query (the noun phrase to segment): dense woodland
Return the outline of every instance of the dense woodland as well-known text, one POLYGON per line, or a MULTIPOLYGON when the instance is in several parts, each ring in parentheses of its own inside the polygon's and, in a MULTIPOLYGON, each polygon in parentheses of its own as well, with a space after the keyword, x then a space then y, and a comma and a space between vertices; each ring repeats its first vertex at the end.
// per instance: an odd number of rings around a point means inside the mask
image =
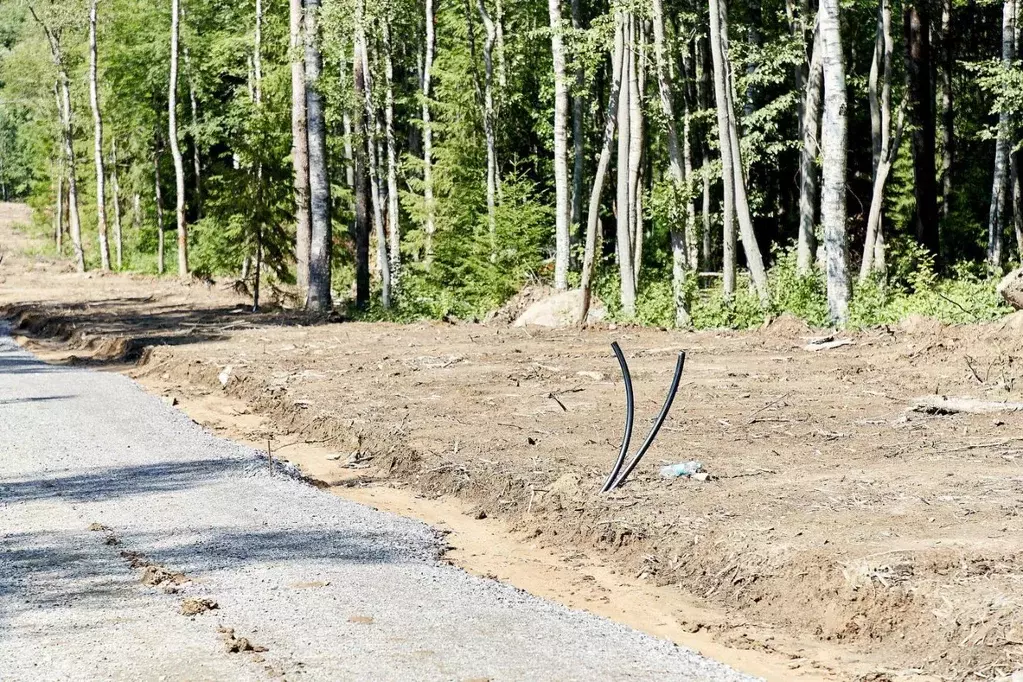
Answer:
POLYGON ((343 305, 351 314, 377 318, 480 317, 530 281, 583 290, 583 308, 597 295, 613 317, 669 326, 746 326, 786 310, 817 324, 881 324, 915 311, 966 322, 999 314, 992 277, 1018 264, 1023 243, 1018 114, 1023 108, 1017 0, 1002 3, 949 0, 904 4, 890 0, 751 1, 633 0, 2 0, 0 12, 0 190, 5 198, 28 198, 57 250, 72 257, 77 267, 236 278, 254 295, 285 292, 315 313, 343 305))

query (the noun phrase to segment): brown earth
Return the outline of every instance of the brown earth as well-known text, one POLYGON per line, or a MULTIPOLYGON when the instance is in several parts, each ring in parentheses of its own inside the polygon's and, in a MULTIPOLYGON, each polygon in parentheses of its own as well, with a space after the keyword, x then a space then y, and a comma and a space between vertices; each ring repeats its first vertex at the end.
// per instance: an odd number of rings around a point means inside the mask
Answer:
POLYGON ((290 311, 250 314, 230 285, 68 272, 65 261, 18 255, 29 243, 8 228, 20 208, 0 206, 0 303, 27 344, 62 361, 122 369, 178 402, 201 421, 294 461, 323 485, 347 487, 349 497, 451 526, 456 562, 540 593, 674 639, 770 679, 1003 679, 1023 665, 1023 413, 932 415, 908 411, 917 397, 933 394, 1019 402, 1023 327, 1016 315, 994 325, 946 326, 929 320, 841 335, 855 343, 827 350, 805 350, 814 332, 785 317, 757 332, 685 332, 613 327, 541 331, 504 325, 320 323, 290 311), (679 349, 689 356, 673 413, 652 449, 624 489, 605 495, 596 493, 619 448, 624 410, 623 388, 608 344, 617 339, 629 358, 637 393, 635 449, 662 402, 679 349), (659 477, 660 465, 698 459, 712 478, 704 482, 659 477))

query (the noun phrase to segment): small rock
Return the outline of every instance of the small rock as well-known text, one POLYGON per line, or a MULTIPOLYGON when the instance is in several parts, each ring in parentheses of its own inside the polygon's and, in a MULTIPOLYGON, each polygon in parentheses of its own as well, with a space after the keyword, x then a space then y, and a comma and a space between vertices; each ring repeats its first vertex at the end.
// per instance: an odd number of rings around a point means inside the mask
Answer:
POLYGON ((208 611, 218 609, 219 605, 213 600, 202 598, 187 598, 182 603, 180 611, 182 615, 189 616, 199 615, 208 611))
POLYGON ((705 482, 710 480, 710 474, 705 472, 699 472, 692 475, 691 478, 696 481, 705 482))
POLYGON ((579 376, 591 379, 594 381, 600 381, 604 380, 604 376, 601 372, 593 371, 580 371, 576 373, 579 376))
POLYGON ((339 452, 338 454, 333 454, 325 456, 327 460, 331 461, 335 461, 339 460, 342 456, 339 452))
POLYGON ((173 396, 164 396, 162 399, 164 403, 170 406, 177 406, 179 403, 178 398, 173 396))
POLYGON ((94 522, 89 525, 88 530, 95 532, 106 531, 110 531, 110 528, 98 522, 94 522))
POLYGON ((218 379, 222 386, 226 388, 232 372, 233 368, 231 365, 227 365, 218 375, 218 379))

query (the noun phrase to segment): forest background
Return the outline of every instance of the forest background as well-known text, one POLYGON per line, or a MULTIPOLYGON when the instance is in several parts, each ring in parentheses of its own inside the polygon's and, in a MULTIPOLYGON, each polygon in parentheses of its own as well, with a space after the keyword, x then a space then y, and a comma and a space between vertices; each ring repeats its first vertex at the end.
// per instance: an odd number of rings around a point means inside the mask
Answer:
POLYGON ((615 320, 679 327, 751 327, 785 311, 816 325, 883 325, 917 312, 955 323, 990 319, 1006 312, 994 288, 998 275, 1019 264, 1023 243, 1023 200, 1018 169, 1023 80, 1017 2, 768 1, 562 0, 3 0, 0 4, 0 194, 28 201, 54 249, 72 257, 78 268, 237 279, 258 300, 261 288, 319 313, 340 306, 351 316, 376 319, 481 318, 529 283, 581 289, 580 308, 588 306, 592 289, 615 320))

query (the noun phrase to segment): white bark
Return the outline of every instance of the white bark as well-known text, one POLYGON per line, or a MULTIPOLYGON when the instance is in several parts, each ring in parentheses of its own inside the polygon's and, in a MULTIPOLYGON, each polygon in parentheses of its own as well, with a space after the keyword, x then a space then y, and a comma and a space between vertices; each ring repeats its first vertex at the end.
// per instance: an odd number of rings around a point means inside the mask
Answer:
POLYGON ((497 246, 496 221, 496 213, 498 193, 498 164, 497 160, 494 99, 494 77, 493 52, 496 41, 496 26, 486 10, 484 0, 477 0, 477 8, 485 28, 486 35, 483 52, 485 69, 483 121, 487 148, 487 193, 488 225, 491 245, 491 261, 496 260, 497 246))
POLYGON ((724 296, 729 299, 734 295, 736 280, 736 241, 737 237, 734 223, 735 205, 735 194, 732 149, 730 142, 731 112, 726 91, 728 87, 727 62, 722 49, 722 36, 721 13, 718 0, 709 0, 710 31, 709 36, 709 48, 711 53, 718 128, 718 137, 722 166, 723 197, 722 206, 723 220, 722 259, 724 296))
POLYGON ((77 179, 77 167, 73 141, 73 114, 70 95, 70 83, 59 38, 35 13, 34 8, 30 6, 29 9, 34 19, 44 31, 51 51, 51 55, 58 74, 58 84, 56 89, 58 114, 61 124, 63 145, 68 183, 68 207, 69 229, 74 249, 77 272, 85 272, 84 250, 81 235, 81 228, 78 204, 77 179))
POLYGON ((596 249, 596 241, 599 219, 601 196, 611 158, 611 145, 613 141, 617 121, 622 75, 624 43, 623 13, 617 12, 615 17, 616 27, 611 69, 611 85, 608 101, 601 150, 594 178, 588 206, 586 237, 581 283, 582 291, 579 319, 580 324, 585 324, 591 300, 592 275, 596 249))
POLYGON ((322 68, 322 55, 320 46, 319 19, 321 0, 306 0, 304 31, 305 49, 305 74, 310 196, 310 240, 309 279, 306 302, 306 309, 312 312, 327 312, 331 307, 331 255, 332 241, 330 188, 327 162, 325 108, 321 82, 322 68))
MULTIPOLYGON (((1006 217, 1006 208, 1009 191, 1009 159, 1012 143, 1010 137, 1011 112, 1004 108, 999 115, 991 199, 989 215, 987 254, 989 268, 994 272, 1001 267, 1003 259, 1003 246, 1006 217)), ((1002 33, 1002 66, 1007 71, 1011 68, 1015 55, 1015 27, 1017 19, 1017 0, 1006 0, 1003 4, 1002 33)))
MULTIPOLYGON (((387 251, 387 241, 383 218, 381 199, 379 165, 373 137, 367 133, 365 141, 368 155, 370 183, 373 200, 372 205, 374 226, 377 243, 377 265, 381 278, 381 301, 384 308, 389 308, 391 303, 391 281, 390 264, 387 251)), ((370 123, 375 122, 379 125, 372 101, 372 75, 369 59, 364 22, 365 18, 363 0, 358 0, 356 7, 356 25, 354 67, 362 70, 363 82, 363 102, 366 125, 364 129, 368 132, 370 123)))
POLYGON ((548 0, 549 18, 550 24, 555 88, 553 133, 555 194, 555 231, 556 241, 554 285, 557 290, 567 290, 570 253, 570 192, 568 174, 567 149, 568 87, 566 77, 566 65, 564 44, 563 39, 560 0, 548 0))
POLYGON ((425 217, 424 226, 424 259, 428 268, 432 261, 433 247, 433 237, 435 232, 433 182, 432 167, 432 125, 430 108, 431 82, 435 46, 434 9, 434 0, 425 0, 425 52, 423 68, 422 85, 423 158, 424 206, 425 217))
POLYGON ((382 22, 383 42, 385 65, 385 106, 387 165, 388 227, 390 265, 392 285, 397 284, 400 268, 400 238, 401 234, 397 175, 397 156, 394 119, 394 104, 393 63, 389 19, 385 18, 382 22))
POLYGON ((180 0, 171 0, 172 21, 171 26, 171 50, 170 75, 168 89, 168 137, 175 171, 178 262, 178 276, 185 277, 189 274, 188 255, 188 231, 185 210, 185 181, 183 163, 178 137, 177 110, 180 22, 180 0))
POLYGON ((731 63, 728 50, 728 24, 724 0, 719 0, 721 36, 718 42, 727 79, 725 90, 729 141, 731 149, 735 213, 751 279, 760 299, 762 305, 767 305, 770 297, 765 266, 755 233, 748 198, 744 164, 742 158, 736 119, 733 93, 735 85, 730 73, 731 63))
POLYGON ((630 109, 631 73, 632 28, 633 24, 631 14, 626 13, 622 19, 624 39, 624 49, 622 61, 622 72, 617 113, 618 139, 617 149, 616 198, 616 249, 619 266, 621 306, 626 318, 635 315, 636 290, 633 269, 633 257, 630 214, 634 207, 630 205, 629 178, 629 163, 631 139, 630 109))
POLYGON ((154 200, 156 213, 157 225, 158 248, 157 255, 157 268, 158 274, 162 275, 165 270, 165 245, 164 222, 162 193, 160 172, 159 165, 159 154, 155 153, 153 162, 154 164, 154 200))
POLYGON ((819 132, 823 75, 823 54, 819 32, 815 29, 813 45, 802 107, 802 121, 800 161, 799 228, 797 246, 797 271, 804 275, 809 274, 814 262, 816 247, 815 220, 819 191, 817 160, 819 149, 819 132))
POLYGON ((296 225, 296 273, 299 286, 304 289, 308 284, 310 237, 308 143, 304 53, 303 0, 290 0, 290 51, 292 98, 291 120, 292 126, 292 147, 293 185, 296 225))
POLYGON ((94 122, 94 161, 95 165, 98 239, 101 259, 101 266, 104 271, 109 271, 111 267, 108 234, 106 203, 105 172, 103 153, 103 124, 99 101, 98 86, 97 14, 97 0, 90 0, 89 13, 89 51, 90 55, 89 80, 90 103, 94 122))
MULTIPOLYGON (((693 205, 688 196, 687 180, 676 128, 673 100, 674 96, 671 74, 667 67, 663 9, 662 0, 653 0, 652 12, 655 59, 661 107, 663 111, 666 124, 669 169, 678 197, 684 197, 688 210, 693 205)), ((673 274, 672 279, 676 326, 687 327, 691 321, 685 305, 684 286, 689 263, 688 245, 687 238, 691 238, 691 220, 687 209, 687 220, 683 231, 673 225, 671 232, 673 274)), ((685 120, 686 132, 688 132, 688 114, 685 120)))
POLYGON ((847 100, 844 56, 841 40, 839 12, 839 0, 822 0, 820 14, 820 37, 823 43, 824 105, 821 142, 823 163, 821 208, 826 254, 826 273, 829 314, 833 323, 843 327, 847 322, 850 291, 848 267, 848 249, 846 233, 846 171, 847 129, 846 110, 847 100))
POLYGON ((876 54, 872 71, 873 86, 871 90, 872 126, 877 128, 872 131, 876 151, 873 186, 859 279, 862 284, 876 268, 875 254, 877 250, 883 207, 883 191, 889 173, 898 155, 906 107, 901 107, 893 144, 891 125, 891 96, 892 58, 894 47, 889 0, 879 0, 878 37, 876 44, 876 54))
POLYGON ((114 213, 114 239, 117 269, 121 270, 123 266, 122 214, 121 208, 120 195, 118 163, 117 150, 117 140, 113 137, 111 147, 111 173, 112 197, 114 213))
POLYGON ((630 85, 629 116, 630 126, 629 169, 630 233, 632 240, 633 264, 633 276, 638 293, 643 250, 643 217, 641 179, 644 139, 643 112, 645 61, 645 41, 642 29, 642 19, 638 19, 633 15, 632 49, 629 53, 630 63, 630 85))

